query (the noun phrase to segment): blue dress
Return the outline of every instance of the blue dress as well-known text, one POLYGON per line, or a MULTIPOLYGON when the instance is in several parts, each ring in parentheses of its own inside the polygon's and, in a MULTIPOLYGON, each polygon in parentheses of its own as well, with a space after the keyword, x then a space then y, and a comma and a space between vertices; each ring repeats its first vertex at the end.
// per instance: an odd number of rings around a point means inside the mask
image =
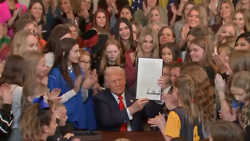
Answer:
MULTIPOLYGON (((66 102, 64 104, 67 110, 68 121, 72 123, 75 128, 79 129, 83 129, 88 130, 87 118, 87 113, 85 105, 82 100, 81 92, 80 90, 77 94, 66 102)), ((61 74, 59 67, 54 67, 56 68, 52 68, 48 76, 48 87, 50 90, 51 91, 55 88, 61 89, 61 91, 60 96, 67 92, 71 90, 73 88, 69 88, 66 82, 61 74)), ((72 67, 72 69, 69 72, 69 74, 73 81, 77 80, 72 67)))
POLYGON ((88 97, 86 101, 84 102, 85 108, 87 114, 86 118, 87 124, 87 130, 92 131, 90 130, 95 130, 96 128, 96 120, 94 110, 93 95, 93 91, 90 89, 88 92, 88 97))

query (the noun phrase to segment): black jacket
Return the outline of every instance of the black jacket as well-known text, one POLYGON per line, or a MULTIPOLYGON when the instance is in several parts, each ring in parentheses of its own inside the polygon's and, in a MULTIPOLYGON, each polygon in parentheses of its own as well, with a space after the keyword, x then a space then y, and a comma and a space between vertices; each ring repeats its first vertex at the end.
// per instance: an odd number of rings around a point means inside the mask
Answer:
POLYGON ((13 116, 11 108, 11 105, 9 104, 4 104, 3 106, 2 104, 2 109, 0 109, 0 128, 1 126, 0 131, 0 139, 3 140, 7 140, 7 139, 9 135, 10 130, 11 132, 11 128, 13 120, 13 116))

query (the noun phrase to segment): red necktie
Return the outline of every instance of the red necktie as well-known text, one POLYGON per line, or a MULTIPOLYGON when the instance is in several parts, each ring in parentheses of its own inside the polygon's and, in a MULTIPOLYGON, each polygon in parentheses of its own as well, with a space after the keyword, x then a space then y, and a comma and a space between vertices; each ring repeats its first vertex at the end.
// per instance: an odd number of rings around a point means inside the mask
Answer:
MULTIPOLYGON (((123 101, 122 102, 123 97, 121 96, 118 97, 119 101, 119 106, 120 110, 126 109, 125 108, 123 101)), ((127 131, 127 123, 123 123, 122 125, 121 123, 120 131, 127 131)))

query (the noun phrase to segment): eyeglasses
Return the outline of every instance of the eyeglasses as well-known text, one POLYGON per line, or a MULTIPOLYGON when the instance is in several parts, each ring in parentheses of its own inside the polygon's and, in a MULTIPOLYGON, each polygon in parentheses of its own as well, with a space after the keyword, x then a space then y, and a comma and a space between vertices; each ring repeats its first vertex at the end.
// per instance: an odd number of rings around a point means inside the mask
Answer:
POLYGON ((84 2, 90 5, 92 4, 92 2, 84 0, 81 1, 84 2))
POLYGON ((84 61, 79 61, 79 63, 88 64, 92 63, 89 61, 82 60, 84 61))

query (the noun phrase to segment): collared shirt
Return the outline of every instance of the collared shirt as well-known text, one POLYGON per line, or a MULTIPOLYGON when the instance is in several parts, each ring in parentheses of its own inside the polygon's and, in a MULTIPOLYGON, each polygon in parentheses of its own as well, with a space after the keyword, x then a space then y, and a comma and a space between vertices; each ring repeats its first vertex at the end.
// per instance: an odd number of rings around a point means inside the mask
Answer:
MULTIPOLYGON (((133 119, 133 118, 130 113, 128 109, 126 103, 125 94, 124 92, 121 96, 123 97, 122 101, 123 101, 125 107, 130 121, 131 120, 133 119)), ((119 100, 117 95, 112 92, 111 92, 118 104, 119 104, 120 100, 119 100)), ((127 123, 127 131, 132 131, 131 126, 129 120, 127 123)))

